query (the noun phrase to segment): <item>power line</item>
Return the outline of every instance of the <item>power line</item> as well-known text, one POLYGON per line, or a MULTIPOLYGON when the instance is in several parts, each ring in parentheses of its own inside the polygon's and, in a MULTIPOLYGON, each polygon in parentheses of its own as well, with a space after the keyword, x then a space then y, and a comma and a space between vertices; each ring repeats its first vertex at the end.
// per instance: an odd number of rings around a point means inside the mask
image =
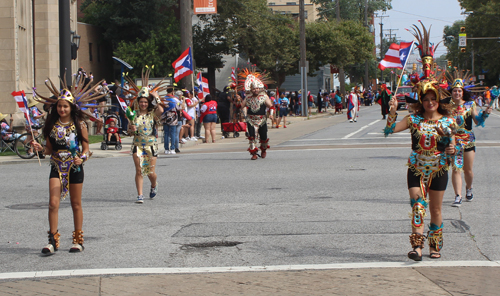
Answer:
POLYGON ((409 15, 416 16, 429 19, 445 22, 453 24, 454 22, 444 20, 430 17, 421 15, 414 14, 401 11, 392 9, 389 11, 393 11, 409 15))

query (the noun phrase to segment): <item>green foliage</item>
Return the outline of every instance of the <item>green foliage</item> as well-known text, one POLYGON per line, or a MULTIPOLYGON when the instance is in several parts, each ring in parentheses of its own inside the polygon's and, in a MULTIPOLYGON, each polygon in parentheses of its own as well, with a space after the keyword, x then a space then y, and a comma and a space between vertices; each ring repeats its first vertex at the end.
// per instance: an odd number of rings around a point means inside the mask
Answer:
POLYGON ((86 0, 81 4, 81 9, 85 14, 83 22, 98 26, 104 29, 104 39, 111 42, 115 48, 120 41, 134 41, 138 38, 141 40, 145 40, 149 37, 151 33, 166 25, 172 17, 167 9, 176 4, 176 0, 86 0))
POLYGON ((345 67, 373 58, 372 54, 374 47, 373 37, 360 22, 347 20, 342 22, 331 21, 327 22, 323 21, 307 24, 306 29, 307 57, 310 65, 310 73, 314 72, 318 67, 327 63, 345 67))
POLYGON ((177 33, 178 29, 178 23, 174 22, 158 31, 151 33, 150 37, 143 41, 137 37, 136 42, 124 41, 120 42, 114 54, 118 57, 128 62, 134 69, 129 72, 128 76, 135 78, 140 77, 142 69, 145 65, 155 65, 151 72, 150 77, 164 77, 174 72, 174 70, 171 65, 174 60, 180 55, 180 37, 177 33))
MULTIPOLYGON (((488 85, 498 84, 500 72, 500 55, 497 54, 500 49, 500 44, 498 39, 492 40, 467 40, 467 53, 455 54, 456 51, 449 53, 449 59, 453 61, 457 60, 459 68, 464 63, 471 70, 471 54, 473 48, 475 63, 475 75, 484 74, 486 77, 485 83, 488 85)), ((497 25, 500 21, 500 0, 459 0, 461 6, 467 11, 474 11, 466 19, 465 25, 466 29, 467 37, 500 37, 500 26, 497 25)), ((456 30, 455 24, 451 27, 456 30)), ((451 29, 448 33, 454 33, 451 29)), ((458 40, 458 34, 454 37, 458 40)), ((453 50, 453 44, 449 48, 453 50)))

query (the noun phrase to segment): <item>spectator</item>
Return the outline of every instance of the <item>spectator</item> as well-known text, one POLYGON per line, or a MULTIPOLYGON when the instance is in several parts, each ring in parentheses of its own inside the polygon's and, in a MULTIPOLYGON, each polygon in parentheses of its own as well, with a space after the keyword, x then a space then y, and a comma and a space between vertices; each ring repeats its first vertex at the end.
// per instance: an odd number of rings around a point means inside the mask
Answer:
POLYGON ((165 154, 176 154, 175 147, 175 138, 178 121, 178 110, 179 106, 175 98, 171 96, 167 96, 165 102, 166 107, 163 113, 160 118, 160 122, 163 124, 164 140, 164 144, 165 154))
POLYGON ((207 95, 205 98, 205 102, 201 109, 201 115, 200 120, 203 122, 205 131, 205 142, 209 144, 209 136, 211 136, 212 143, 215 143, 215 137, 216 135, 215 128, 217 120, 217 115, 218 103, 212 99, 211 95, 207 95))
MULTIPOLYGON (((226 123, 230 121, 230 109, 231 99, 229 93, 229 86, 225 86, 223 91, 219 95, 217 105, 217 112, 221 123, 226 123)), ((221 130, 222 128, 222 124, 221 125, 221 130)))
POLYGON ((279 107, 280 105, 279 117, 277 120, 276 128, 279 128, 281 121, 282 117, 283 119, 283 128, 286 128, 286 116, 288 112, 289 101, 287 97, 286 98, 284 93, 282 93, 279 100, 278 101, 279 107))
MULTIPOLYGON (((12 127, 13 119, 11 114, 10 119, 10 126, 7 122, 5 118, 8 116, 1 113, 0 114, 0 120, 1 136, 3 140, 7 141, 14 140, 22 136, 18 133, 14 132, 13 128, 12 127)), ((21 139, 22 140, 25 145, 26 140, 26 136, 21 139)), ((28 152, 31 153, 33 152, 28 152)))

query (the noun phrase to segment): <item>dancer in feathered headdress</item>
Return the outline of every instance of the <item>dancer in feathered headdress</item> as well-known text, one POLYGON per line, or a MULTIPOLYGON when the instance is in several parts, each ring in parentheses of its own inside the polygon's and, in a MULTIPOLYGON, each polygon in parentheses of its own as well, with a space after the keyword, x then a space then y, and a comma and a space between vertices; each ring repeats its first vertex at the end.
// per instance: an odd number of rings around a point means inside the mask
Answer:
POLYGON ((470 76, 468 72, 456 70, 453 72, 447 72, 447 77, 452 99, 453 113, 458 126, 456 137, 458 151, 454 158, 452 165, 452 182, 455 193, 455 200, 452 206, 459 207, 462 203, 462 171, 464 172, 466 184, 466 201, 473 201, 472 185, 473 179, 473 164, 475 153, 475 137, 472 129, 473 121, 479 126, 483 126, 486 119, 492 111, 491 105, 484 110, 478 109, 470 94, 471 91, 482 92, 485 88, 472 85, 465 85, 465 81, 469 80, 470 76))
POLYGON ((143 177, 147 175, 151 183, 151 187, 149 196, 152 200, 156 196, 158 189, 157 174, 156 176, 155 168, 158 152, 158 147, 156 135, 156 130, 157 122, 162 114, 165 103, 161 102, 158 92, 169 89, 164 80, 161 81, 150 89, 148 88, 149 76, 151 70, 147 65, 145 72, 143 68, 141 75, 142 83, 141 87, 137 86, 133 80, 128 76, 124 78, 129 82, 130 89, 125 91, 132 96, 126 99, 131 100, 130 104, 132 108, 128 107, 126 114, 129 121, 129 130, 134 136, 131 150, 136 170, 135 180, 138 195, 136 203, 144 203, 143 190, 143 177))
POLYGON ((423 75, 418 79, 413 79, 415 96, 412 106, 414 112, 406 117, 401 121, 396 123, 397 113, 397 101, 394 96, 390 102, 390 111, 387 121, 387 125, 384 131, 385 135, 410 129, 412 137, 412 151, 408 160, 407 180, 412 210, 410 214, 412 221, 412 232, 410 240, 413 250, 408 253, 409 258, 418 261, 422 260, 422 250, 424 246, 424 221, 427 206, 431 206, 431 221, 427 237, 429 241, 431 258, 440 258, 440 251, 443 245, 442 235, 443 221, 441 214, 442 202, 448 179, 449 156, 456 153, 454 134, 456 130, 456 124, 451 112, 450 106, 443 100, 442 75, 436 78, 432 70, 434 47, 429 42, 429 32, 422 23, 422 31, 414 25, 413 34, 417 39, 423 65, 423 75))
POLYGON ((57 251, 59 246, 58 217, 58 211, 60 200, 64 199, 69 192, 73 209, 74 221, 73 244, 69 252, 83 252, 83 233, 82 229, 83 219, 83 214, 81 203, 84 174, 83 163, 87 161, 90 156, 88 140, 88 131, 84 120, 86 116, 93 117, 90 113, 85 113, 80 109, 92 101, 101 98, 104 94, 97 93, 96 90, 99 84, 93 87, 89 84, 85 85, 83 78, 78 81, 75 74, 72 85, 68 86, 66 80, 61 81, 63 90, 59 90, 49 78, 45 83, 52 96, 48 97, 43 96, 34 88, 35 100, 51 106, 43 131, 46 142, 45 148, 39 143, 34 143, 35 149, 51 157, 50 162, 51 166, 49 180, 50 195, 49 220, 50 230, 48 231, 49 237, 49 244, 42 249, 42 253, 50 255, 57 251))
POLYGON ((266 108, 272 108, 272 103, 266 93, 265 88, 267 84, 272 82, 266 73, 255 72, 255 69, 245 69, 238 74, 239 80, 238 90, 244 89, 246 96, 242 104, 242 108, 248 107, 246 119, 247 123, 249 146, 248 150, 252 156, 251 159, 255 161, 258 157, 258 148, 256 145, 256 130, 257 128, 260 140, 261 155, 262 159, 266 157, 266 150, 271 147, 268 145, 269 139, 267 136, 267 123, 266 108))

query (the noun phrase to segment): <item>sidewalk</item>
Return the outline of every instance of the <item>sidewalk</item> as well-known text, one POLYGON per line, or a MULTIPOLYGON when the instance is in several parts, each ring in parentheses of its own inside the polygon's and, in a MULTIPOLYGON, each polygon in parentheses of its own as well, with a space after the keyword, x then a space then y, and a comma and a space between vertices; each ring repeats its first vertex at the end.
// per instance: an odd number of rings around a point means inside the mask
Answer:
MULTIPOLYGON (((217 124, 216 129, 216 144, 203 145, 201 138, 197 141, 188 141, 184 144, 180 144, 180 149, 181 153, 194 152, 202 152, 206 149, 210 150, 224 148, 224 146, 219 145, 238 142, 243 142, 247 143, 244 132, 240 132, 238 138, 233 138, 233 134, 231 131, 229 138, 222 139, 222 134, 220 124, 217 124)), ((93 154, 91 158, 125 157, 130 155, 130 146, 132 142, 132 137, 126 136, 122 136, 122 149, 119 151, 115 150, 113 146, 108 147, 108 150, 101 150, 101 143, 94 143, 90 145, 90 150, 93 154)), ((295 123, 329 116, 333 116, 334 109, 327 112, 312 115, 308 118, 291 116, 287 117, 287 129, 282 128, 275 129, 271 129, 269 124, 269 133, 276 133, 273 131, 292 131, 295 123)), ((33 163, 38 163, 38 158, 35 157, 31 159, 22 159, 16 155, 12 155, 8 156, 0 156, 0 164, 33 163)), ((161 132, 158 139, 159 151, 159 155, 167 157, 164 153, 163 144, 163 135, 161 132)), ((346 119, 345 111, 344 114, 334 115, 339 119, 346 119)), ((40 160, 42 164, 50 162, 48 157, 40 160)), ((202 125, 201 134, 204 137, 204 129, 202 125)))

